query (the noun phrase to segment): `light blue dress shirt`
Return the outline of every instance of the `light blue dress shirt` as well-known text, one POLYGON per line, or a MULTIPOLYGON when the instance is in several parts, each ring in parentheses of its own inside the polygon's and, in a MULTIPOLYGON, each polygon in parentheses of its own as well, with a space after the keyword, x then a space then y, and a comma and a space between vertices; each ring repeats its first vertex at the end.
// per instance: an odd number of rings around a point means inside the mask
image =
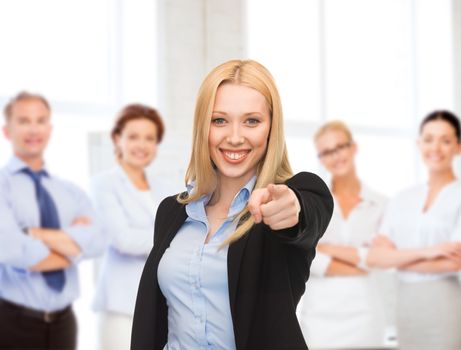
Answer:
POLYGON ((188 217, 165 252, 159 264, 158 271, 158 280, 159 286, 167 301, 168 309, 168 340, 165 350, 199 349, 208 350, 231 350, 236 348, 229 300, 227 264, 228 245, 219 250, 221 243, 235 231, 237 224, 234 217, 246 206, 257 177, 253 177, 238 193, 232 203, 226 220, 207 244, 205 241, 209 228, 205 207, 211 196, 203 196, 198 200, 187 205, 186 210, 188 217))
POLYGON ((13 156, 6 167, 0 170, 0 298, 18 304, 34 309, 46 311, 54 311, 62 309, 72 303, 79 295, 78 273, 76 264, 82 259, 96 256, 102 253, 104 246, 104 238, 100 232, 91 204, 85 193, 74 185, 51 175, 42 179, 43 185, 53 198, 57 208, 62 228, 81 248, 81 253, 77 258, 69 257, 72 263, 69 267, 65 269, 66 281, 64 288, 60 293, 49 288, 40 272, 30 272, 29 268, 49 256, 50 250, 44 243, 24 233, 21 229, 40 227, 40 217, 34 185, 29 176, 20 171, 28 165, 13 156), (72 225, 73 220, 82 216, 89 217, 92 222, 88 225, 72 225))

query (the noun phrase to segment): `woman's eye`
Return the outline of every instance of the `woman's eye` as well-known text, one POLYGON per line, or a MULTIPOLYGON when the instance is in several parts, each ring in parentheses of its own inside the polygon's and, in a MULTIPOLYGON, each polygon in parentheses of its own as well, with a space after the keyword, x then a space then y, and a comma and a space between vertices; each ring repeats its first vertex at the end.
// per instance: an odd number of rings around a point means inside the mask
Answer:
POLYGON ((451 139, 444 139, 443 142, 444 144, 449 145, 453 142, 452 141, 451 139))
POLYGON ((432 138, 430 137, 425 137, 427 138, 423 138, 423 142, 428 143, 432 142, 432 138))
POLYGON ((220 117, 214 117, 216 118, 212 118, 212 124, 219 125, 221 125, 225 123, 225 119, 220 117))
POLYGON ((260 120, 256 118, 251 118, 247 119, 246 123, 250 125, 256 125, 260 123, 260 120))

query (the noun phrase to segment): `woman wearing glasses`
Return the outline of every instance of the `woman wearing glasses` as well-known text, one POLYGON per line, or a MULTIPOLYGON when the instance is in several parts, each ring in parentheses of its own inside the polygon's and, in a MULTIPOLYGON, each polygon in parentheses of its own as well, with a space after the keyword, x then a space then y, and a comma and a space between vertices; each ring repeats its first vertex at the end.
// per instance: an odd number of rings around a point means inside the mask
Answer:
POLYGON ((325 167, 331 176, 331 189, 335 202, 333 216, 326 232, 317 247, 317 253, 311 268, 311 275, 302 303, 298 309, 298 314, 305 338, 309 340, 309 345, 311 349, 328 348, 360 348, 379 347, 384 345, 385 317, 382 302, 376 288, 376 282, 365 265, 368 243, 376 232, 383 213, 386 201, 384 197, 371 190, 358 178, 355 165, 355 157, 357 153, 357 146, 348 127, 343 122, 333 121, 322 126, 315 135, 315 144, 321 164, 325 167))
POLYGON ((461 350, 461 289, 457 276, 461 268, 461 181, 456 178, 453 167, 454 158, 461 152, 461 129, 459 119, 449 111, 435 111, 427 116, 421 123, 418 145, 423 161, 428 171, 427 183, 404 190, 390 202, 379 231, 382 235, 376 237, 369 252, 368 263, 372 266, 387 268, 398 268, 397 326, 400 350, 430 350, 434 349, 453 350, 461 350))

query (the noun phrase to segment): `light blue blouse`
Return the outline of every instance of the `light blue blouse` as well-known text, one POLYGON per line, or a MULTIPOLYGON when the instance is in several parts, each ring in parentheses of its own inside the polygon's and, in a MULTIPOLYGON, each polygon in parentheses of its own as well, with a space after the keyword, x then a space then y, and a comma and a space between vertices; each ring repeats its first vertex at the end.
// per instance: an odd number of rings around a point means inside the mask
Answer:
POLYGON ((228 285, 227 262, 228 245, 219 250, 222 242, 235 231, 237 224, 234 218, 246 206, 257 177, 253 177, 237 194, 232 203, 226 220, 206 244, 205 240, 209 229, 205 208, 211 196, 203 196, 198 200, 187 205, 186 210, 188 217, 165 252, 159 264, 158 271, 158 282, 161 290, 167 301, 168 311, 168 340, 165 350, 195 349, 231 350, 236 348, 229 300, 228 285))

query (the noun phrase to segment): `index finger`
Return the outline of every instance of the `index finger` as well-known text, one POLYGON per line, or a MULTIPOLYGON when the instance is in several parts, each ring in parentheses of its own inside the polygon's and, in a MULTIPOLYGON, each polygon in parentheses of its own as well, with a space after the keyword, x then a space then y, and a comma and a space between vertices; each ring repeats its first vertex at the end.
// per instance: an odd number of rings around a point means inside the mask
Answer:
POLYGON ((272 196, 273 199, 277 199, 283 196, 287 193, 289 189, 288 186, 287 186, 283 184, 269 184, 267 187, 272 196))
POLYGON ((261 189, 257 189, 252 192, 248 202, 248 209, 253 216, 256 223, 257 223, 261 222, 262 218, 261 209, 261 205, 270 201, 271 197, 270 193, 269 192, 266 188, 259 188, 261 189))

